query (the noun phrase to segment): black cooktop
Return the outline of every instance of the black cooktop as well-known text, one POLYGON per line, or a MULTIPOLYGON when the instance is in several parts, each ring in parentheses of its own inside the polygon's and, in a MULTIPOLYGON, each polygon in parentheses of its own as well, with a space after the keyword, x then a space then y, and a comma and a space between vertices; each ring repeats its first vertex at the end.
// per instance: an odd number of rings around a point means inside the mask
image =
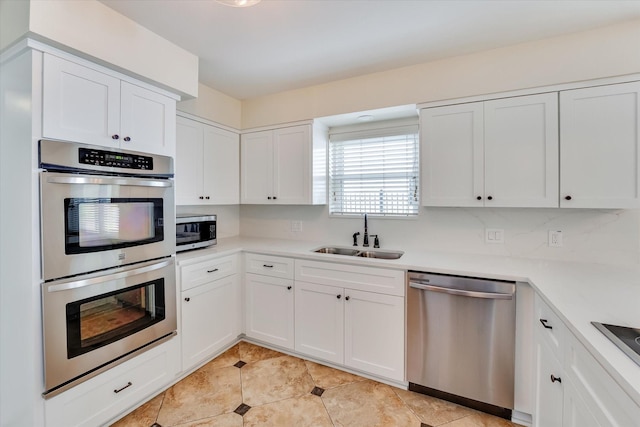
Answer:
POLYGON ((622 326, 613 325, 596 322, 590 322, 637 364, 640 365, 640 329, 622 326))

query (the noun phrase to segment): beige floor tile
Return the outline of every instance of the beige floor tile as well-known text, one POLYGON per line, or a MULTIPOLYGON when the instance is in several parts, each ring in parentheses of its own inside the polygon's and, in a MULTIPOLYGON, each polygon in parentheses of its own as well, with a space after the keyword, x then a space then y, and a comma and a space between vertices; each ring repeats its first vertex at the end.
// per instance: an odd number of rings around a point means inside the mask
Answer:
POLYGON ((232 366, 240 360, 240 344, 238 343, 211 361, 207 365, 211 368, 216 368, 227 367, 232 366))
POLYGON ((314 386, 313 381, 307 370, 303 360, 290 356, 280 356, 248 364, 241 369, 243 402, 252 407, 288 398, 302 396, 311 392, 314 386))
POLYGON ((394 388, 393 391, 399 396, 402 401, 406 403, 422 422, 432 426, 439 426, 446 423, 463 418, 476 413, 476 411, 447 401, 405 390, 394 388))
POLYGON ((164 393, 161 394, 150 400, 111 426, 112 427, 150 427, 156 420, 164 397, 164 393))
POLYGON ((176 384, 165 392, 165 398, 156 421, 164 427, 167 427, 212 417, 225 413, 232 412, 242 401, 240 371, 237 367, 215 368, 206 365, 176 384))
POLYGON ((442 427, 517 427, 520 426, 504 419, 481 413, 476 413, 474 414, 442 425, 442 427))
POLYGON ((175 427, 243 427, 243 419, 240 415, 233 413, 227 413, 214 417, 200 420, 184 424, 181 424, 175 427))
POLYGON ((312 395, 306 395, 301 397, 282 400, 250 409, 244 417, 244 427, 334 427, 324 406, 320 397, 312 395))
POLYGON ((390 386, 372 381, 366 380, 326 390, 322 395, 322 399, 335 426, 340 427, 387 427, 391 426, 414 427, 420 427, 420 421, 393 391, 390 386))
POLYGON ((266 348, 262 347, 243 341, 239 342, 239 352, 240 360, 246 363, 251 363, 260 361, 272 358, 283 356, 285 354, 266 348))
POLYGON ((365 379, 361 377, 336 369, 328 367, 309 361, 305 361, 306 367, 316 386, 326 389, 355 382, 364 381, 365 379))

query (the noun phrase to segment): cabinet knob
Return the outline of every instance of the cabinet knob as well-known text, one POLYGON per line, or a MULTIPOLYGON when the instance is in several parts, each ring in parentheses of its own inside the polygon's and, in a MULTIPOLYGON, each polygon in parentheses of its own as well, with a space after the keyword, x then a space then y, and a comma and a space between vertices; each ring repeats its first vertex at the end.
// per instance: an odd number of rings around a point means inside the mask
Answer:
POLYGON ((186 297, 183 299, 187 302, 191 301, 190 300, 190 297, 186 297))
POLYGON ((340 294, 338 294, 337 297, 337 299, 341 299, 342 295, 340 294))
POLYGON ((200 198, 201 200, 205 198, 203 196, 199 196, 199 200, 200 198))
POLYGON ((276 200, 278 198, 275 196, 273 196, 273 200, 276 200))
POLYGON ((208 200, 210 199, 210 196, 206 196, 205 199, 208 200))
POLYGON ((572 198, 570 195, 566 195, 568 196, 565 196, 565 200, 569 201, 573 199, 572 198))
POLYGON ((115 134, 113 136, 112 134, 112 139, 117 140, 120 138, 119 135, 115 134))
POLYGON ((271 200, 273 198, 270 196, 268 196, 268 200, 271 200))
POLYGON ((543 328, 549 329, 553 329, 553 327, 547 324, 548 320, 546 319, 539 319, 540 323, 545 327, 543 328))
POLYGON ((493 197, 492 196, 488 196, 487 199, 489 200, 493 200, 493 197))
POLYGON ((562 382, 561 377, 556 377, 552 374, 551 373, 550 377, 552 384, 553 382, 557 382, 561 383, 562 382))
POLYGON ((482 197, 481 196, 477 196, 477 200, 482 200, 482 197))
POLYGON ((350 296, 346 296, 345 299, 345 300, 349 301, 350 300, 350 296))
POLYGON ((130 140, 132 139, 128 136, 123 139, 126 143, 127 142, 132 141, 130 140))
POLYGON ((292 286, 287 286, 287 290, 291 290, 292 288, 292 286))

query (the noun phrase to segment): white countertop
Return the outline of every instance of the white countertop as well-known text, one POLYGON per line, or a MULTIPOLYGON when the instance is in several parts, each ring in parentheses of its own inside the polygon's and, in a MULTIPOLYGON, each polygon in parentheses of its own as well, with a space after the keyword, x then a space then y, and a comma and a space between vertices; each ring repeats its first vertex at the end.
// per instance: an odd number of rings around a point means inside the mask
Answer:
POLYGON ((219 240, 217 245, 210 248, 180 253, 177 258, 179 264, 186 264, 206 256, 216 255, 220 256, 245 251, 299 258, 334 261, 349 264, 472 276, 528 282, 557 313, 571 331, 640 407, 640 367, 636 364, 594 327, 589 322, 594 321, 638 328, 640 324, 640 266, 625 267, 571 262, 562 262, 467 254, 462 254, 409 250, 398 260, 386 260, 313 253, 314 249, 332 244, 318 242, 235 237, 219 240))

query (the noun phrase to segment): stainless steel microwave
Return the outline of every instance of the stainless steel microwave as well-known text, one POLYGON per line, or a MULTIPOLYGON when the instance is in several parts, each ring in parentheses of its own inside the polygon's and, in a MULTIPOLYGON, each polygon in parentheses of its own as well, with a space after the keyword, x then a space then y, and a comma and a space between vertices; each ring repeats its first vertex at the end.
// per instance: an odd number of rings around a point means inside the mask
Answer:
POLYGON ((207 247, 217 243, 216 234, 216 226, 217 219, 216 215, 179 214, 176 219, 176 251, 182 251, 207 247))

